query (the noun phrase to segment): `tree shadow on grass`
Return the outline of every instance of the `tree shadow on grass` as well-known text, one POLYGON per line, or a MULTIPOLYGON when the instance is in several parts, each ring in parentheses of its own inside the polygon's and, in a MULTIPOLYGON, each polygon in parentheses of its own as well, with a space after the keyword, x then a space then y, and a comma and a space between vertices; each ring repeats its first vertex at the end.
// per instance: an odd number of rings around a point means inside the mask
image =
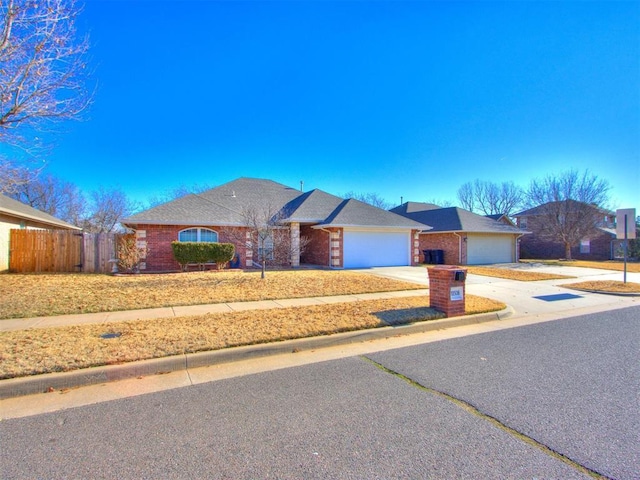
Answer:
POLYGON ((421 321, 435 320, 436 319, 445 318, 444 313, 432 308, 426 307, 418 307, 420 308, 398 309, 375 312, 374 315, 381 320, 383 326, 398 326, 421 321))

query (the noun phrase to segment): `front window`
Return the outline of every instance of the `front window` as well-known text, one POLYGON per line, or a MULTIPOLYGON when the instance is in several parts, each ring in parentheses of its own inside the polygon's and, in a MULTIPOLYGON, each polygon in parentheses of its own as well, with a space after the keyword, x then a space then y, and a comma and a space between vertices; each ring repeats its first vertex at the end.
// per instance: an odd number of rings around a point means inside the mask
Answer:
POLYGON ((218 241, 218 235, 215 231, 205 228, 191 228, 180 231, 178 235, 178 240, 181 242, 207 242, 214 243, 218 241))
POLYGON ((261 260, 274 260, 274 243, 273 238, 270 234, 264 238, 261 238, 261 244, 258 249, 258 255, 261 260))
POLYGON ((589 254, 590 252, 590 240, 586 239, 587 240, 581 240, 580 245, 580 253, 583 254, 589 254))

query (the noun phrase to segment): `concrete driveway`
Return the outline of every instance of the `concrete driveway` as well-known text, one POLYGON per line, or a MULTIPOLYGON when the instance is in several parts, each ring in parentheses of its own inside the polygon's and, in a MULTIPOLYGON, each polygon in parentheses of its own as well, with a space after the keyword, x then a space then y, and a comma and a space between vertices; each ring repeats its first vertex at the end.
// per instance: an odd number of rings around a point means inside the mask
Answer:
MULTIPOLYGON (((467 293, 501 301, 512 307, 516 316, 554 314, 565 312, 573 314, 589 311, 600 311, 640 304, 640 297, 634 297, 582 292, 566 288, 561 285, 593 280, 623 280, 623 272, 587 268, 552 266, 537 264, 501 264, 494 267, 526 269, 538 272, 571 276, 577 278, 526 282, 469 274, 467 278, 466 287, 467 293)), ((417 283, 423 285, 429 284, 426 266, 417 266, 413 267, 379 267, 357 270, 360 272, 417 283)), ((627 282, 640 283, 640 273, 627 273, 627 282)))

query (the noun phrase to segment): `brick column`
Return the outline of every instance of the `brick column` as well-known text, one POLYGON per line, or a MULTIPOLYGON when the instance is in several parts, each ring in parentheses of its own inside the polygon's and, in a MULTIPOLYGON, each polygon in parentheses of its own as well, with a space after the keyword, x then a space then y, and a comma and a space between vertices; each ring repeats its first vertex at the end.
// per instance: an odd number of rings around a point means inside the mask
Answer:
POLYGON ((428 267, 429 284, 430 306, 445 313, 446 317, 460 316, 465 314, 465 282, 467 269, 449 265, 438 265, 433 267, 428 267))
POLYGON ((290 234, 291 256, 290 261, 292 267, 300 267, 300 224, 297 222, 292 222, 290 225, 290 234))
POLYGON ((339 268, 343 267, 342 260, 342 245, 341 230, 332 230, 330 234, 330 267, 335 268, 339 268))

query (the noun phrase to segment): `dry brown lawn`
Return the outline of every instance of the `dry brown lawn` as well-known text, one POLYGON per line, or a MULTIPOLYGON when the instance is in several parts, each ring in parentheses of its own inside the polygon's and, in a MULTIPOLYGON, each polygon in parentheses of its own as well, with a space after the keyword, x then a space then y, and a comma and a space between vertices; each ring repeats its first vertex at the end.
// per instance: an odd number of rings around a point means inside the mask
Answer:
MULTIPOLYGON (((524 263, 541 263, 546 265, 579 267, 611 270, 618 271, 624 271, 624 262, 615 260, 605 261, 560 260, 537 260, 527 259, 520 261, 524 263)), ((633 273, 640 273, 640 262, 627 262, 627 271, 633 273)))
POLYGON ((631 282, 625 283, 621 281, 588 281, 561 285, 564 287, 579 290, 584 290, 611 293, 636 293, 640 294, 640 284, 631 282))
POLYGON ((140 309, 158 307, 307 297, 419 289, 425 286, 355 272, 312 270, 266 272, 266 279, 261 279, 259 272, 217 271, 165 274, 147 274, 135 276, 113 276, 101 274, 0 274, 0 319, 140 309))
POLYGON ((576 277, 554 274, 507 268, 484 267, 474 266, 468 266, 467 269, 468 273, 485 276, 501 278, 520 281, 536 281, 574 278, 576 277))
MULTIPOLYGON (((0 333, 0 378, 10 378, 52 372, 66 371, 102 365, 118 364, 140 360, 194 352, 215 350, 236 346, 262 343, 415 322, 441 318, 443 314, 429 307, 429 296, 424 296, 277 309, 212 314, 177 318, 24 330, 0 333), (119 337, 108 339, 100 338, 105 333, 120 333, 119 337)), ((468 314, 502 310, 506 305, 493 300, 467 295, 466 308, 468 314)))

